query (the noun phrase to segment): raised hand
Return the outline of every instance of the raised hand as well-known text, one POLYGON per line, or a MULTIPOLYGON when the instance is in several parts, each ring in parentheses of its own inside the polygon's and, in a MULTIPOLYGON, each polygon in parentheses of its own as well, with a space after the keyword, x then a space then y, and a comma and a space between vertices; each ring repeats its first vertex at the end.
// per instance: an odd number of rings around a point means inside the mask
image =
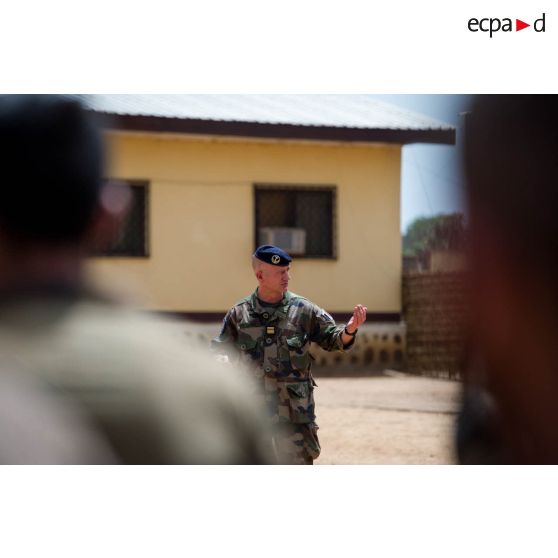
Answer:
POLYGON ((355 332, 366 320, 367 309, 365 306, 359 304, 359 305, 355 306, 353 314, 346 326, 347 332, 351 334, 355 332))

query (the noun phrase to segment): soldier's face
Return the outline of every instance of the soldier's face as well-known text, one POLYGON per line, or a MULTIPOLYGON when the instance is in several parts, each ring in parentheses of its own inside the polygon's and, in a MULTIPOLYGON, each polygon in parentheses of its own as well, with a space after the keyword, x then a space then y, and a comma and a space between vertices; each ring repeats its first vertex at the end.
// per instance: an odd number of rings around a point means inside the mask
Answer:
POLYGON ((284 292, 288 290, 288 286, 290 279, 290 266, 282 267, 274 266, 270 264, 264 264, 258 272, 257 277, 261 287, 274 291, 280 292, 284 292))

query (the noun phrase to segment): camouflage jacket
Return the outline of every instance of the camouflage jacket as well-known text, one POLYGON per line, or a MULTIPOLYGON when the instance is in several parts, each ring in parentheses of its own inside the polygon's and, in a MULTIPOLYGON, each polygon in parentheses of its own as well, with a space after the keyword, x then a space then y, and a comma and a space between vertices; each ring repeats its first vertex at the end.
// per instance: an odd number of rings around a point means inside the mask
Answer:
POLYGON ((314 383, 310 371, 313 357, 310 353, 310 343, 314 342, 327 351, 345 351, 354 344, 354 338, 349 345, 344 346, 341 337, 345 325, 337 325, 329 314, 305 298, 287 291, 278 306, 265 306, 260 303, 256 291, 232 307, 225 316, 220 334, 212 342, 212 349, 215 353, 228 355, 233 363, 237 362, 248 367, 263 384, 268 411, 275 422, 309 423, 315 420, 313 392, 314 383))

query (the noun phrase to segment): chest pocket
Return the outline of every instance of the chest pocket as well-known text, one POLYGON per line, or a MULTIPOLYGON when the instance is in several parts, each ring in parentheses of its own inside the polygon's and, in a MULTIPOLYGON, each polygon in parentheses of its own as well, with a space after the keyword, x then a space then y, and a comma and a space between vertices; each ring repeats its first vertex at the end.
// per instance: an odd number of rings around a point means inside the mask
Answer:
POLYGON ((241 336, 236 342, 236 346, 240 354, 240 362, 247 364, 253 362, 256 356, 257 350, 257 339, 254 339, 248 336, 241 336))

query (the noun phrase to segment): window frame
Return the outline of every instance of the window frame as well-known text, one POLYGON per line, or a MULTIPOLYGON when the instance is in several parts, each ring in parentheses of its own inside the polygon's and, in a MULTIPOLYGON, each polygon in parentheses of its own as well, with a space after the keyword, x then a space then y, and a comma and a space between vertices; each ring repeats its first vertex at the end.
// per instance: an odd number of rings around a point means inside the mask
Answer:
POLYGON ((337 204, 337 185, 333 184, 274 183, 264 182, 255 182, 253 185, 253 191, 254 239, 254 251, 258 246, 258 227, 259 229, 257 198, 258 191, 263 191, 267 190, 274 191, 308 191, 312 192, 321 191, 328 191, 331 195, 331 255, 292 255, 292 259, 311 260, 321 260, 338 261, 338 255, 337 204))
POLYGON ((151 258, 151 246, 150 239, 151 235, 150 218, 150 213, 151 185, 149 181, 144 179, 133 179, 110 177, 103 179, 103 184, 110 181, 121 182, 126 183, 130 188, 139 187, 143 188, 144 192, 144 235, 143 250, 141 254, 129 252, 112 253, 110 248, 102 252, 92 254, 92 258, 107 258, 111 259, 120 258, 147 259, 151 258))

